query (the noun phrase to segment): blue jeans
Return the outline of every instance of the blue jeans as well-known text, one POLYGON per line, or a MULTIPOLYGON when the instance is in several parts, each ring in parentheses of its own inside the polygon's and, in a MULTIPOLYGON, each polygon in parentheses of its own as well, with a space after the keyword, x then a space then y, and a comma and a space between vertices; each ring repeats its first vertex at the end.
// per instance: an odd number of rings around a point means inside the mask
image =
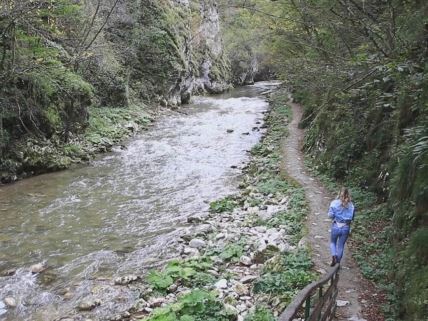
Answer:
POLYGON ((340 262, 343 256, 344 248, 347 239, 349 234, 350 229, 350 225, 346 225, 340 228, 335 224, 337 223, 333 223, 331 229, 331 234, 330 245, 331 255, 333 256, 337 256, 337 261, 340 262))

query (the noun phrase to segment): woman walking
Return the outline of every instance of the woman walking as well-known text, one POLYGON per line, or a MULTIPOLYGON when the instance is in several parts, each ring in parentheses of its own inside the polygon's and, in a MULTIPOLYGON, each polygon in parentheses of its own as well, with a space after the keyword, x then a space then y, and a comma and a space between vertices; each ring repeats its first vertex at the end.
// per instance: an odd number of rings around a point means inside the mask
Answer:
POLYGON ((330 205, 328 213, 328 216, 333 220, 331 230, 330 247, 332 258, 331 266, 333 266, 341 261, 343 255, 344 247, 350 231, 350 225, 354 217, 354 213, 355 209, 353 204, 351 200, 351 196, 349 191, 347 188, 343 187, 340 191, 337 199, 333 200, 330 205))

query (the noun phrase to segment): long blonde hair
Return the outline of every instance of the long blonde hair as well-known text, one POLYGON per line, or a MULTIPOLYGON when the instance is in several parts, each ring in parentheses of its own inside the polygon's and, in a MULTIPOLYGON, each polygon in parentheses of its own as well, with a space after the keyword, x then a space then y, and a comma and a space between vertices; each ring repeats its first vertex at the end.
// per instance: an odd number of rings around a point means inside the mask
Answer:
POLYGON ((341 202, 342 206, 347 207, 348 205, 351 201, 351 195, 347 187, 342 187, 339 192, 337 197, 341 202))

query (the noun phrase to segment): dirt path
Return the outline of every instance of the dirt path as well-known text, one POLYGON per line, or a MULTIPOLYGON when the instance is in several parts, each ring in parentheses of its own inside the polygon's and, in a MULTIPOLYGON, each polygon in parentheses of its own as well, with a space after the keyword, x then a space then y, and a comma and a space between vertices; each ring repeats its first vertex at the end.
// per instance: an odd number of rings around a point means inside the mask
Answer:
MULTIPOLYGON (((308 242, 312 250, 313 260, 317 270, 323 273, 330 267, 331 258, 329 248, 329 233, 331 222, 327 216, 327 212, 330 202, 335 197, 329 194, 318 180, 310 176, 304 165, 304 159, 301 150, 301 146, 304 134, 302 130, 298 128, 298 124, 302 116, 302 110, 299 105, 289 102, 293 113, 293 119, 289 126, 289 136, 285 142, 283 148, 283 168, 288 175, 300 183, 305 190, 306 197, 309 202, 310 208, 310 214, 307 220, 308 236, 308 242)), ((342 261, 342 269, 340 273, 339 290, 338 300, 347 301, 344 307, 338 307, 336 314, 337 320, 364 321, 362 310, 362 305, 359 300, 364 291, 362 283, 362 277, 356 264, 349 252, 349 248, 346 248, 344 257, 342 261)))

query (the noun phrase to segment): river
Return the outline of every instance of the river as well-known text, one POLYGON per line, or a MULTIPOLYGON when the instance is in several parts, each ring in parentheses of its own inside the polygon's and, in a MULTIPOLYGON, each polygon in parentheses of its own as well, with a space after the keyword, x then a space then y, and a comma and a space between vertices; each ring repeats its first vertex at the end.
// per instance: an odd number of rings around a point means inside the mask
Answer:
POLYGON ((129 308, 135 299, 135 293, 122 289, 100 286, 100 281, 128 274, 140 274, 167 259, 179 255, 177 238, 187 226, 186 217, 207 212, 211 201, 236 191, 241 168, 249 159, 248 152, 261 138, 263 114, 269 107, 261 93, 273 87, 274 83, 261 82, 251 86, 242 87, 221 95, 210 97, 196 97, 193 103, 180 108, 181 113, 172 112, 159 118, 153 127, 128 142, 126 149, 103 155, 87 165, 60 172, 37 176, 0 188, 0 272, 16 268, 14 275, 0 277, 0 320, 57 320, 74 312, 77 302, 97 289, 102 300, 112 304, 103 304, 91 318, 101 320, 121 309, 129 308), (32 274, 28 267, 41 262, 49 268, 42 273, 32 274), (3 300, 8 297, 14 298, 18 306, 8 309, 3 300), (119 296, 122 303, 113 302, 119 296))

